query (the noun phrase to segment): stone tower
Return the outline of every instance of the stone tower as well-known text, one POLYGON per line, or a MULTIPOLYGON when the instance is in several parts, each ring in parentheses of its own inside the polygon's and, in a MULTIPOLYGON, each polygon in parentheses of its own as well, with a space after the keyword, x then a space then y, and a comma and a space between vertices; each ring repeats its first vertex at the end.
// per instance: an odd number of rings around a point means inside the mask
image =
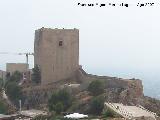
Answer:
POLYGON ((41 84, 47 84, 55 82, 66 79, 73 75, 75 72, 79 67, 79 30, 77 29, 58 29, 42 28, 35 31, 35 35, 34 52, 34 61, 36 66, 36 64, 40 67, 41 73, 41 84))

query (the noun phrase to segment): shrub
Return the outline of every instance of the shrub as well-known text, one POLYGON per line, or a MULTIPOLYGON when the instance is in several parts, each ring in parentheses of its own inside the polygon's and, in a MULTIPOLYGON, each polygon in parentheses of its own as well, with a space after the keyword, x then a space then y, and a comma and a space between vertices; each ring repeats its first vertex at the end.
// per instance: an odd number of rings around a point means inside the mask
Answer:
POLYGON ((22 88, 19 86, 14 82, 9 82, 6 86, 6 93, 9 98, 14 104, 18 106, 18 102, 21 98, 22 102, 24 99, 24 97, 22 93, 22 88))
POLYGON ((1 101, 0 102, 0 114, 6 114, 8 109, 6 105, 1 101))
POLYGON ((91 114, 100 115, 102 113, 104 106, 104 97, 100 96, 96 97, 94 97, 91 102, 90 105, 90 110, 89 110, 91 114))
POLYGON ((54 110, 57 111, 55 112, 59 114, 63 111, 64 107, 62 103, 60 102, 56 104, 54 110))
POLYGON ((72 102, 72 98, 70 94, 69 95, 69 91, 68 93, 65 89, 61 90, 57 91, 59 92, 54 92, 48 102, 49 110, 52 111, 56 111, 56 113, 62 112, 64 109, 64 111, 71 106, 72 102), (61 108, 58 108, 59 107, 61 108))
POLYGON ((112 118, 115 117, 116 113, 112 110, 108 108, 103 114, 104 119, 105 118, 110 117, 112 118))
POLYGON ((96 81, 93 81, 89 84, 88 89, 88 90, 92 95, 96 96, 102 94, 104 91, 104 87, 102 82, 98 80, 94 80, 96 81))

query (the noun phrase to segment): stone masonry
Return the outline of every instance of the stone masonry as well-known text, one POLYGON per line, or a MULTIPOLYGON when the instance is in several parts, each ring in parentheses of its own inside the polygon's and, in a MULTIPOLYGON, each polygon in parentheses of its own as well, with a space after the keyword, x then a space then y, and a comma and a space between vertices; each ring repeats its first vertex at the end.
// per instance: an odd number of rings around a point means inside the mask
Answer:
POLYGON ((40 67, 41 73, 41 83, 42 85, 51 83, 56 82, 60 80, 66 79, 73 75, 74 75, 75 71, 79 68, 79 30, 77 29, 54 29, 46 28, 42 28, 35 31, 35 35, 34 52, 35 66, 36 64, 40 67))

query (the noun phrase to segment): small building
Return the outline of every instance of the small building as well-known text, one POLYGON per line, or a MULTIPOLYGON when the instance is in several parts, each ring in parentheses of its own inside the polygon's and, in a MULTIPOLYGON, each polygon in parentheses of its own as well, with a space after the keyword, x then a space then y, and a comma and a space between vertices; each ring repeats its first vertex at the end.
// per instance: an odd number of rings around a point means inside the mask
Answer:
POLYGON ((27 70, 28 72, 28 64, 24 63, 7 63, 6 66, 6 72, 12 74, 16 71, 18 71, 22 73, 26 72, 27 70))

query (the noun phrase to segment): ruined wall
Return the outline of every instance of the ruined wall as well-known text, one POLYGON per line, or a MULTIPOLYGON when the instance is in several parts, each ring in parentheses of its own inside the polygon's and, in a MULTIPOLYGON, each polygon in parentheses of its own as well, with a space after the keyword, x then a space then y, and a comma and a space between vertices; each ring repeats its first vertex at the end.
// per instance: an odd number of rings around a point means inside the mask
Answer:
POLYGON ((112 92, 113 89, 114 92, 118 92, 119 94, 120 99, 127 99, 127 97, 130 97, 130 99, 135 98, 135 99, 138 98, 138 99, 143 97, 144 96, 143 92, 143 88, 142 81, 138 79, 124 79, 115 77, 103 76, 99 76, 85 73, 85 71, 84 70, 80 68, 77 72, 77 76, 79 77, 77 77, 82 83, 82 89, 86 89, 90 82, 95 80, 99 80, 103 82, 105 86, 105 90, 106 88, 107 90, 112 92))
POLYGON ((35 64, 39 65, 41 72, 41 80, 42 84, 47 84, 58 81, 64 79, 65 79, 73 75, 76 70, 78 69, 79 65, 79 30, 75 29, 56 29, 42 28, 40 29, 35 31, 35 35, 34 52, 34 56, 35 64))
POLYGON ((12 74, 13 73, 16 71, 22 72, 26 72, 28 68, 28 64, 24 63, 7 63, 6 66, 6 72, 8 72, 12 74))

